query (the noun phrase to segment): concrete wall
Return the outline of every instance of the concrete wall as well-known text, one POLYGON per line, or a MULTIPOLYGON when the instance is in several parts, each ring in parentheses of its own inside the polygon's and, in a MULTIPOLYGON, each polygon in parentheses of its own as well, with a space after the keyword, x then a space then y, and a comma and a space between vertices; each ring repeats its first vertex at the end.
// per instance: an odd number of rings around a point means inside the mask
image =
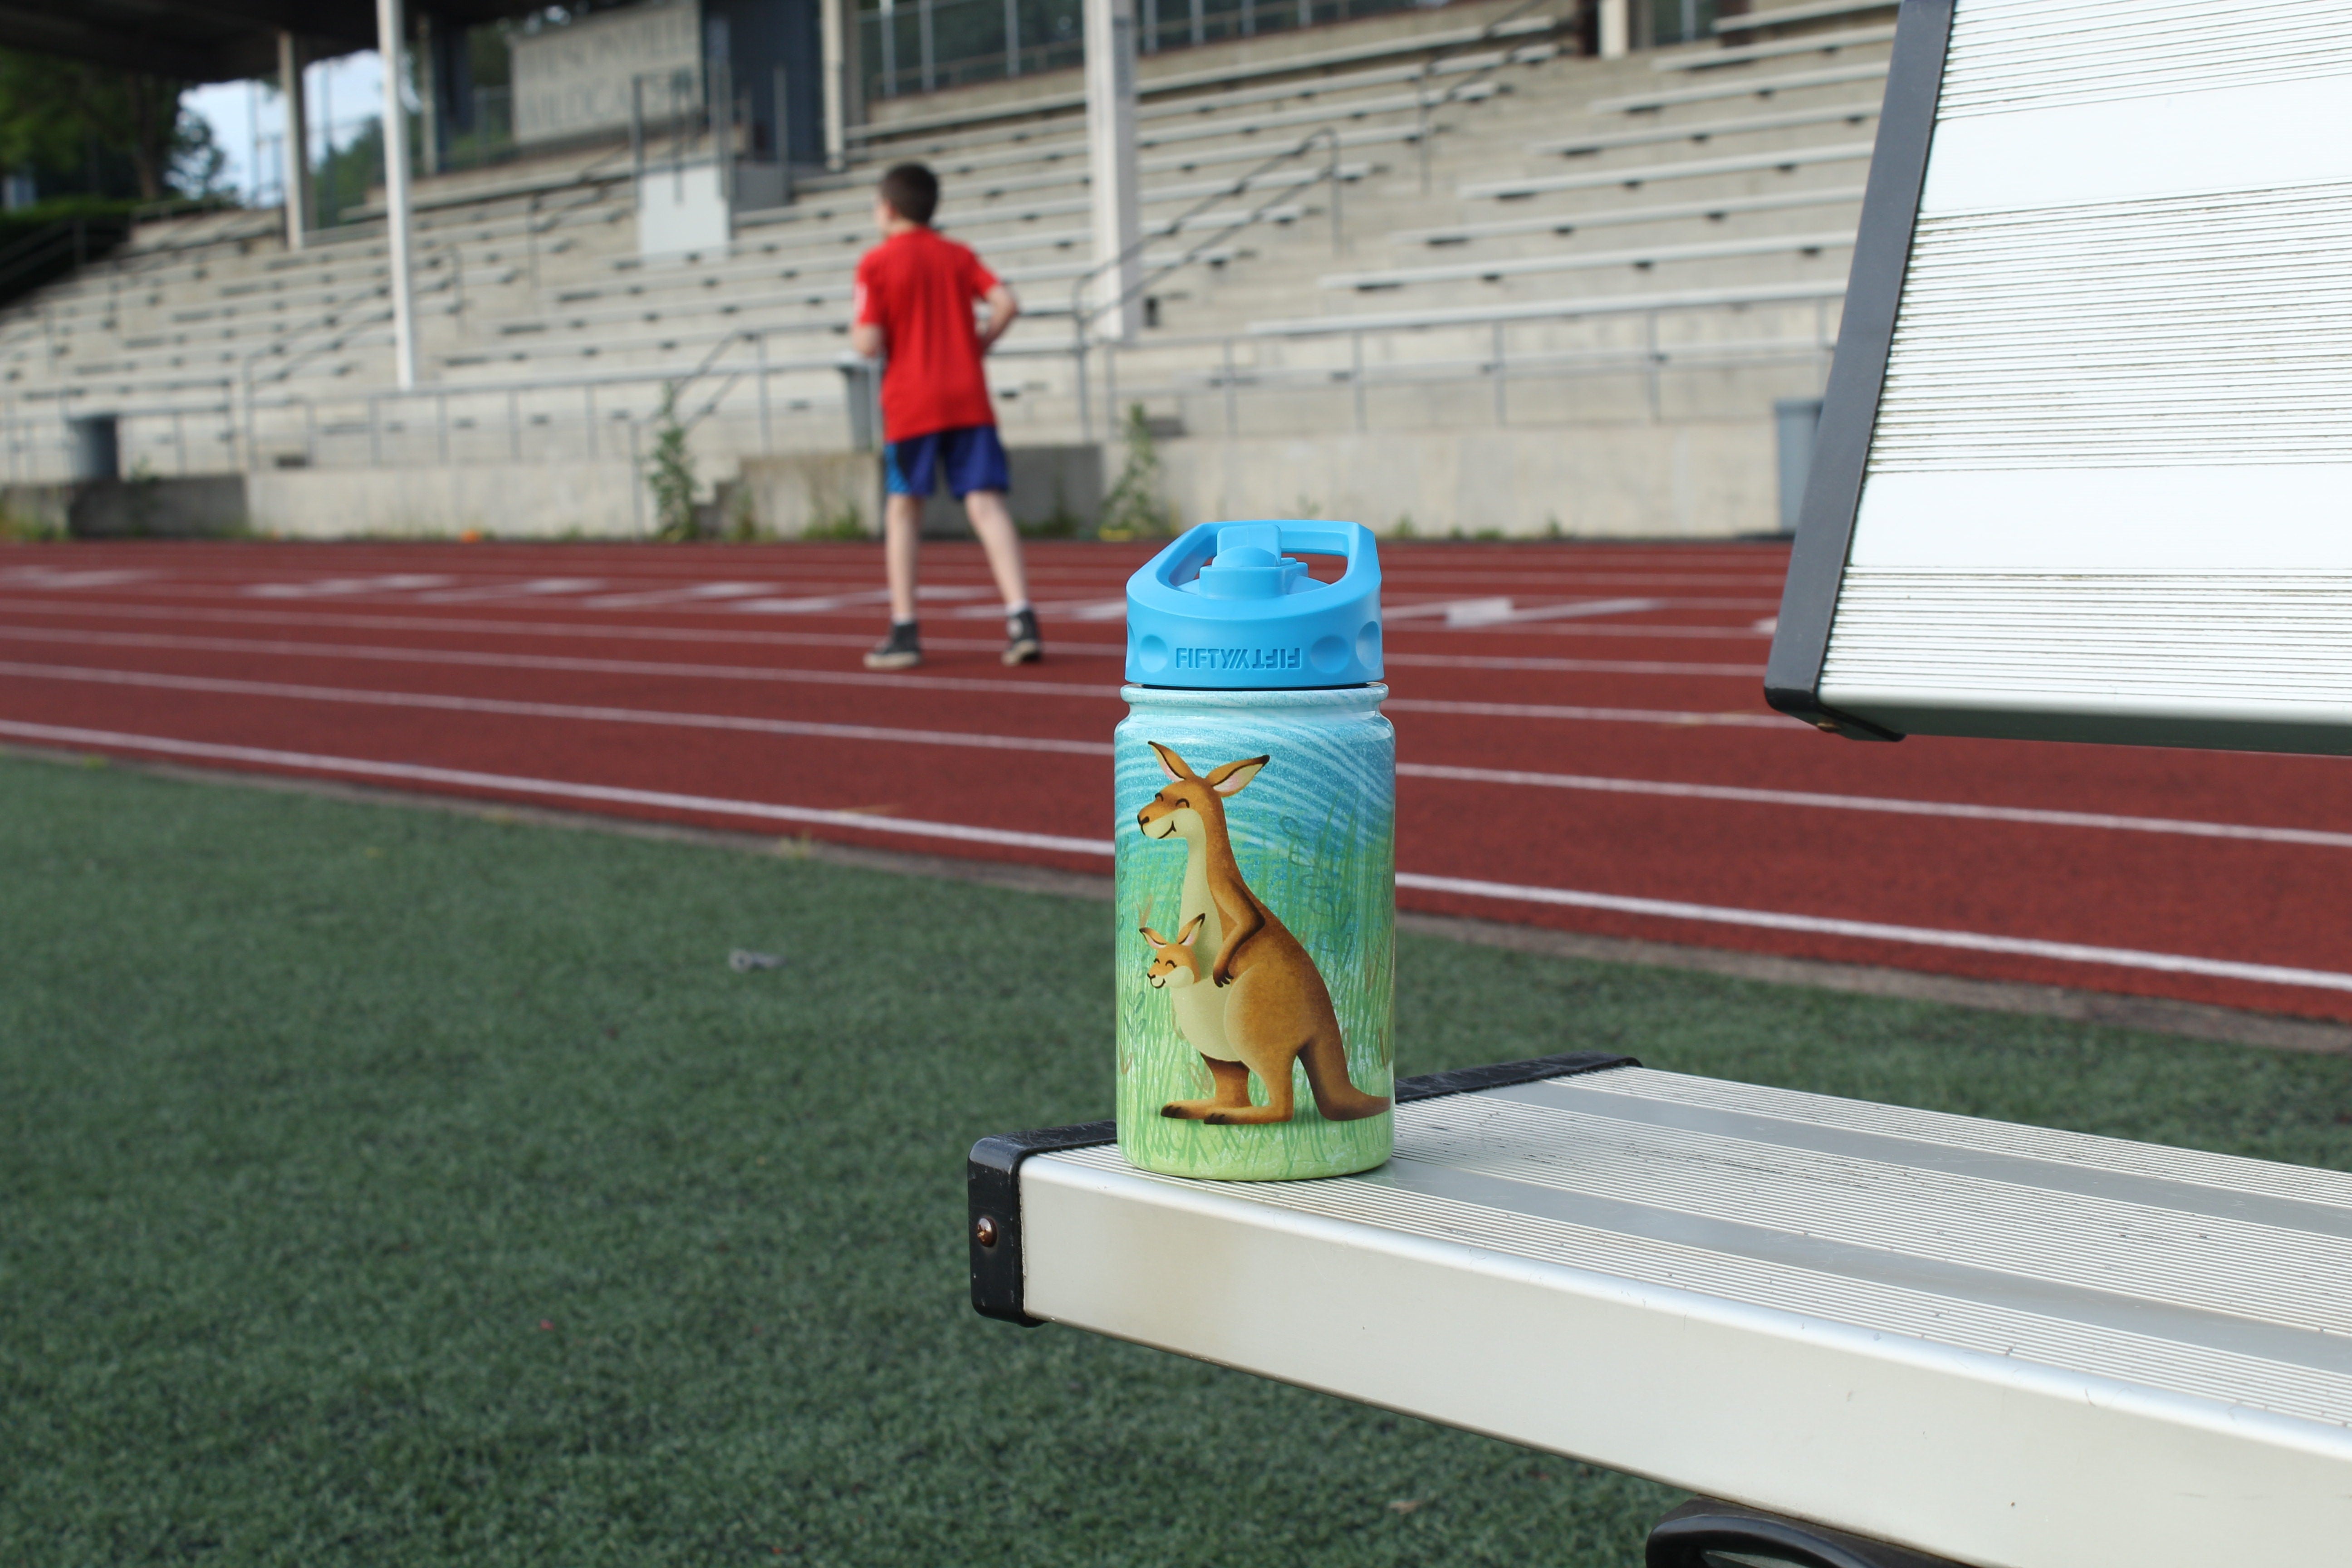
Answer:
POLYGON ((1408 518, 1417 532, 1543 534, 1612 537, 1722 536, 1774 531, 1778 525, 1774 426, 1769 418, 1740 422, 1622 425, 1411 434, 1382 432, 1287 438, 1176 439, 1160 445, 1168 496, 1183 524, 1223 519, 1305 514, 1352 520, 1386 534, 1408 518))
MULTIPOLYGON (((1300 514, 1351 519, 1386 534, 1408 520, 1416 531, 1601 537, 1714 537, 1773 532, 1779 524, 1775 427, 1765 419, 1255 437, 1177 437, 1159 444, 1166 494, 1181 522, 1300 514)), ((558 464, 477 464, 398 469, 267 469, 247 477, 247 515, 254 531, 290 537, 452 536, 472 529, 502 537, 629 537, 650 529, 651 509, 624 458, 558 464)), ((877 531, 880 483, 876 456, 845 451, 747 458, 709 520, 723 533, 735 528, 742 508, 763 533, 790 538, 854 523, 861 532, 877 531)), ((1013 503, 1016 518, 1032 527, 1055 518, 1090 530, 1122 452, 1088 446, 1014 448, 1013 503)), ((960 508, 941 493, 925 517, 928 534, 965 533, 960 508)))
POLYGON ((651 509, 627 459, 620 458, 545 463, 488 463, 401 468, 266 469, 247 475, 248 518, 255 531, 286 537, 449 536, 474 530, 502 537, 628 537, 651 528, 651 509))

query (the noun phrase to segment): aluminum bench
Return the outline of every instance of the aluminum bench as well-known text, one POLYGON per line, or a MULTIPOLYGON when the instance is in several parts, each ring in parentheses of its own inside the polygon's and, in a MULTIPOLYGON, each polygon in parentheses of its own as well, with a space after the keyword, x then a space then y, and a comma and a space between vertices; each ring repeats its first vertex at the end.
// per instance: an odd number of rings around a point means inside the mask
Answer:
MULTIPOLYGON (((1662 1480, 1706 1494, 1653 1532, 1649 1568, 2213 1568, 2352 1560, 2352 1174, 1654 1071, 1591 1054, 1400 1082, 1395 1157, 1372 1173, 1320 1182, 1219 1184, 1157 1176, 1126 1164, 1107 1123, 985 1139, 971 1151, 968 1215, 973 1304, 992 1316, 1100 1332, 1662 1480)), ((1765 684, 1776 708, 1856 741, 1927 733, 2352 753, 2352 33, 2306 7, 2245 12, 2217 28, 2137 0, 1904 0, 1833 369, 1765 684)), ((1258 324, 1297 335, 1520 319, 1505 308, 1258 324)), ((1545 309, 1646 308, 1632 295, 1545 309)))

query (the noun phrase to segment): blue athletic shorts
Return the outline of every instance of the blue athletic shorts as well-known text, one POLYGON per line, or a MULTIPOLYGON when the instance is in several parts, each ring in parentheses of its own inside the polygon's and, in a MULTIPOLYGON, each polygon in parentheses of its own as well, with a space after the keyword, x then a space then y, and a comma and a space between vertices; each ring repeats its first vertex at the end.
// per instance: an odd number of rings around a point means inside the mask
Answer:
POLYGON ((887 444, 884 450, 887 492, 928 498, 942 472, 950 493, 960 500, 975 490, 1009 491, 1007 458, 993 425, 947 429, 887 444))

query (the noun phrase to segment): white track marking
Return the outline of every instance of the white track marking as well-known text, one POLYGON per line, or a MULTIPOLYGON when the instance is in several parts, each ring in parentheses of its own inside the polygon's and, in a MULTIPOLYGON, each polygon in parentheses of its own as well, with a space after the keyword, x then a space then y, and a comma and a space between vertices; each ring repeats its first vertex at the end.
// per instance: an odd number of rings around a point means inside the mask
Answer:
MULTIPOLYGON (((866 646, 871 638, 861 635, 760 632, 700 627, 649 626, 619 621, 527 622, 358 614, 341 616, 162 605, 0 599, 0 611, 31 615, 58 615, 298 626, 651 640, 788 644, 797 646, 866 646)), ((1407 654, 1390 648, 1387 661, 1402 666, 1582 670, 1614 673, 1760 674, 1761 667, 1680 667, 1644 661, 1605 661, 1407 654)), ((1548 634, 1753 639, 1760 635, 1744 628, 1633 626, 1579 624, 1538 626, 1527 629, 1548 634)), ((1048 651, 1124 657, 1122 644, 1053 642, 1048 651)), ((976 650, 995 648, 996 644, 931 639, 936 647, 976 650)), ((1399 631, 1433 631, 1438 628, 1406 626, 1399 631)))
POLYGON ((1763 665, 1627 660, 1580 659, 1549 657, 1469 656, 1387 652, 1383 655, 1387 664, 1407 668, 1445 668, 1660 676, 1722 677, 1760 680, 1766 670, 1763 665))
MULTIPOLYGON (((630 723, 782 735, 1108 757, 1115 752, 1108 742, 974 732, 766 719, 755 717, 397 692, 0 660, 0 675, 165 689, 598 722, 630 723)), ((2114 830, 2352 849, 2352 833, 1928 801, 1404 763, 1395 765, 1399 776, 1517 786, 1551 787, 1602 793, 1947 817, 2095 830, 2114 830)))
MULTIPOLYGON (((0 721, 0 734, 61 747, 97 747, 549 798, 633 805, 1098 857, 1114 853, 1112 840, 1073 837, 682 794, 180 740, 79 728, 0 721)), ((1721 924, 2257 983, 2352 993, 2350 973, 2020 938, 1402 872, 1395 879, 1400 889, 1471 898, 1593 910, 1659 919, 1721 924)))
POLYGON ((70 747, 108 747, 161 754, 488 791, 849 828, 859 831, 948 839, 1089 856, 1110 856, 1112 842, 884 816, 857 812, 806 808, 659 791, 651 791, 241 746, 216 744, 92 730, 0 721, 0 735, 70 747))
POLYGON ((1575 721, 1637 722, 1675 726, 1713 726, 1761 727, 1792 731, 1811 727, 1780 714, 1739 711, 1714 712, 1640 710, 1569 705, 1527 704, 1391 698, 1381 704, 1385 711, 1575 721))
POLYGON ((136 569, 94 569, 83 570, 35 565, 12 568, 0 573, 0 582, 49 590, 66 590, 120 585, 154 578, 156 573, 136 569))
POLYGON ((1465 897, 1595 910, 1661 919, 1723 924, 2053 960, 2071 963, 2107 965, 2273 984, 2352 992, 2352 973, 2312 970, 1930 928, 1924 928, 1399 872, 1398 888, 1465 897))
POLYGON ((785 592, 788 585, 779 583, 709 582, 673 587, 606 595, 579 602, 580 607, 593 609, 630 609, 689 606, 717 600, 738 599, 785 592))
POLYGON ((272 582, 249 584, 241 590, 247 596, 276 599, 295 599, 401 593, 446 587, 456 580, 442 574, 394 574, 371 576, 316 580, 300 583, 272 582))
POLYGON ((267 656, 448 665, 470 668, 509 668, 584 673, 642 675, 852 686, 1034 694, 1118 700, 1117 686, 963 679, 780 668, 690 664, 523 654, 487 654, 467 650, 419 649, 320 643, 89 631, 51 631, 0 626, 0 638, 118 647, 255 654, 267 656))
MULTIPOLYGON (((1118 701, 1119 687, 762 667, 746 667, 381 647, 149 634, 0 626, 0 639, 319 658, 335 658, 586 673, 641 675, 1066 697, 1118 701)), ((1390 699, 1385 705, 1390 710, 1584 721, 1643 722, 1672 725, 1766 725, 1810 734, 1811 727, 1777 715, 1731 714, 1390 699)))
POLYGON ((481 585, 421 594, 415 603, 436 605, 474 603, 507 598, 588 594, 607 586, 606 579, 581 577, 550 577, 507 584, 481 585))
POLYGON ((1511 597, 1486 597, 1385 605, 1382 618, 1390 624, 1440 618, 1448 629, 1477 629, 1531 622, 1582 618, 1645 612, 1663 607, 1667 601, 1651 598, 1624 598, 1580 601, 1522 608, 1511 597))
POLYGON ((1462 782, 1556 788, 1605 793, 1955 818, 2076 828, 2111 830, 2352 848, 2352 833, 2128 816, 1743 787, 1406 763, 1399 763, 1398 775, 1462 782))
POLYGON ((869 589, 843 594, 793 597, 768 596, 736 600, 725 605, 730 612, 791 615, 822 615, 887 602, 889 596, 887 589, 869 589))
POLYGON ((388 692, 262 681, 0 661, 0 675, 151 689, 597 722, 643 724, 803 737, 840 739, 1103 756, 1114 753, 1110 743, 981 733, 779 720, 737 715, 688 713, 604 706, 533 702, 425 693, 388 692))

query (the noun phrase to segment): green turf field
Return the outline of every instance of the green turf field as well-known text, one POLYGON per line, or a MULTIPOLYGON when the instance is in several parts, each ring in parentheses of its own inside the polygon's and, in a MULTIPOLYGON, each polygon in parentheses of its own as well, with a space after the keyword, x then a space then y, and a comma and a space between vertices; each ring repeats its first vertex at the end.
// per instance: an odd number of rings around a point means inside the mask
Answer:
MULTIPOLYGON (((979 1321, 964 1301, 963 1152, 978 1134, 1107 1113, 1111 937, 1106 906, 732 852, 0 759, 0 1563, 567 1564, 1566 1564, 1633 1568, 1645 1525, 1676 1499, 1659 1487, 1076 1333, 979 1321), (730 973, 736 946, 788 954, 781 971, 730 973)), ((1400 1072, 1591 1047, 1630 1050, 1654 1065, 2307 1162, 2352 1164, 2352 1060, 2278 1055, 2047 1022, 1404 940, 1399 955, 1400 1072)))

